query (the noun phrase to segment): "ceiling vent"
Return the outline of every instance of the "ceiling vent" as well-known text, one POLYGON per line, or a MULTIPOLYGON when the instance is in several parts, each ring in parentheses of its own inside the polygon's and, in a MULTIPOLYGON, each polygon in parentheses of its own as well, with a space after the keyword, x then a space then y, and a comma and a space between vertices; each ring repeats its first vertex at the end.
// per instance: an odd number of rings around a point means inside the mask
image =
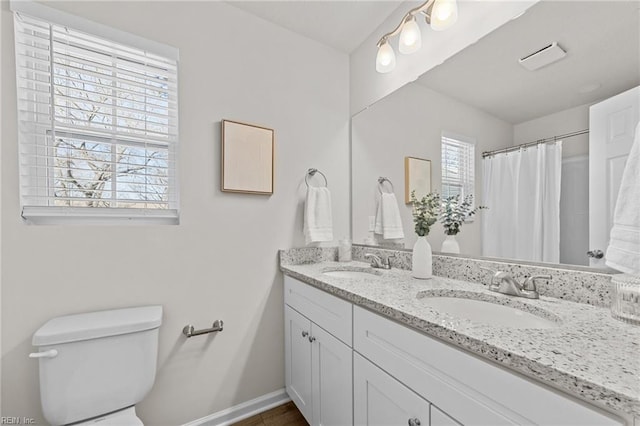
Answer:
POLYGON ((528 70, 533 71, 555 62, 565 57, 567 53, 555 42, 554 42, 524 57, 519 59, 519 63, 528 70))

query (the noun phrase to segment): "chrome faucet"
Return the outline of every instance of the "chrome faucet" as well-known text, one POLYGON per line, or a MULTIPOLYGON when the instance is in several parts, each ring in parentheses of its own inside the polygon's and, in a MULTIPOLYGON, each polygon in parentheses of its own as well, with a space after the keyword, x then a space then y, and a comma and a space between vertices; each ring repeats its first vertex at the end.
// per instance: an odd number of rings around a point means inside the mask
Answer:
POLYGON ((526 277, 522 285, 508 273, 501 271, 495 271, 488 268, 480 267, 483 269, 490 271, 494 273, 489 286, 489 290, 508 295, 533 299, 538 299, 539 295, 535 281, 538 279, 543 279, 550 280, 553 278, 549 275, 539 275, 526 277))
POLYGON ((372 268, 383 269, 391 269, 390 259, 397 257, 394 255, 389 255, 391 256, 380 258, 382 257, 370 253, 368 253, 363 256, 367 259, 372 259, 370 264, 372 268))

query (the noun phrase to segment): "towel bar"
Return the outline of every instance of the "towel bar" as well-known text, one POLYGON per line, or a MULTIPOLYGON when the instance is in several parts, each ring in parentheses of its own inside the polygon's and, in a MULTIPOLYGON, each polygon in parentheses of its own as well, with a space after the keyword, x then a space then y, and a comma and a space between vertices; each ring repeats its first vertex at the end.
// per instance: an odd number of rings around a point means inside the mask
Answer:
POLYGON ((192 325, 186 325, 182 331, 184 335, 188 338, 199 335, 223 331, 223 320, 217 320, 213 322, 212 327, 207 329, 195 330, 192 325))
POLYGON ((309 168, 305 177, 305 182, 308 188, 310 186, 308 181, 308 177, 310 176, 314 176, 317 172, 318 173, 324 178, 325 183, 324 187, 328 186, 328 181, 326 177, 322 172, 315 168, 309 168))

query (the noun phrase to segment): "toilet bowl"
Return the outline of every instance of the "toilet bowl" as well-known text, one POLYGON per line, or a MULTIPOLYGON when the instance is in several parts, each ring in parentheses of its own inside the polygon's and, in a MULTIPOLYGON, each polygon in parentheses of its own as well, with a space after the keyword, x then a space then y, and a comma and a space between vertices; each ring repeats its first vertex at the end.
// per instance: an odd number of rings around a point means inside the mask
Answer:
POLYGON ((47 421, 54 426, 62 425, 139 426, 144 424, 136 415, 135 405, 143 399, 151 388, 155 380, 159 328, 162 320, 162 306, 157 306, 140 307, 87 313, 57 317, 47 322, 34 334, 32 343, 40 349, 28 356, 39 359, 40 393, 43 413, 47 421))

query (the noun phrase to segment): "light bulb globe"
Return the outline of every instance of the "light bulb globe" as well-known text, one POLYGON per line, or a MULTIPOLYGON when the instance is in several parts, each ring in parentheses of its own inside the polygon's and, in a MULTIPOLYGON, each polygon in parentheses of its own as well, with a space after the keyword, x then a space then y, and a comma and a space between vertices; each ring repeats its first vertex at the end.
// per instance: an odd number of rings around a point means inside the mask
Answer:
POLYGON ((395 54, 392 48, 386 40, 379 48, 377 53, 376 60, 376 68, 377 72, 382 73, 387 73, 392 71, 395 67, 396 63, 395 54))
POLYGON ((414 16, 411 19, 403 24, 402 30, 399 39, 399 51, 404 54, 410 54, 415 52, 421 48, 421 44, 422 38, 420 30, 414 16))
POLYGON ((438 31, 446 30, 456 22, 458 17, 458 9, 456 0, 435 0, 430 15, 430 25, 433 30, 438 31))

